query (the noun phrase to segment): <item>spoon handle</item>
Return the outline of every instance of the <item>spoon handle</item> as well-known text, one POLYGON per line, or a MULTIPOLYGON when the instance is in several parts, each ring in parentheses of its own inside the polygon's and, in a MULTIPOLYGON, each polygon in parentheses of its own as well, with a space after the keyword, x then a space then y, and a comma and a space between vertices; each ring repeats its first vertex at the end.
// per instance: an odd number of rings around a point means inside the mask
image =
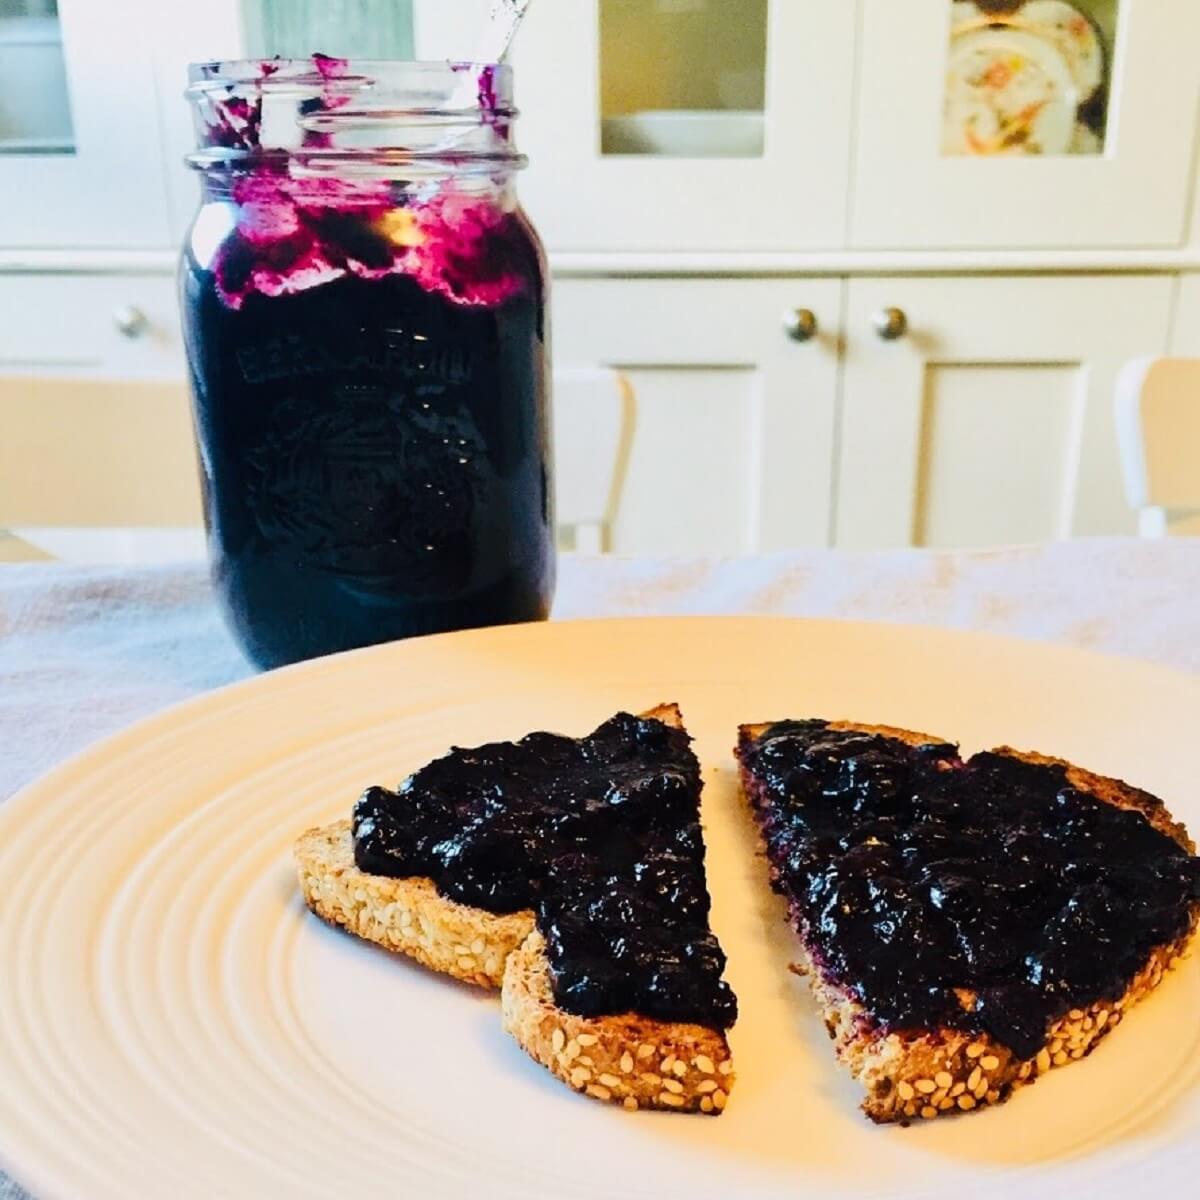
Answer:
POLYGON ((491 0, 490 19, 484 53, 476 60, 483 62, 501 62, 505 59, 528 8, 532 0, 491 0))

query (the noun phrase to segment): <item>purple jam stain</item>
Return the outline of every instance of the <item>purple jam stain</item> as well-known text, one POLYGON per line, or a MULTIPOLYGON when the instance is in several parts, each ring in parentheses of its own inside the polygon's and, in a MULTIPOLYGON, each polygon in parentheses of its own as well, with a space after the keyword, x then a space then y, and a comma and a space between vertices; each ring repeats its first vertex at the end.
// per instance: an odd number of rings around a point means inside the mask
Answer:
POLYGON ((451 69, 457 73, 468 73, 478 70, 477 82, 477 102, 481 113, 480 122, 486 127, 495 129, 499 136, 507 139, 510 129, 509 117, 501 104, 496 84, 498 66, 494 64, 486 64, 480 67, 470 62, 454 62, 449 64, 451 69))
POLYGON ((496 74, 496 68, 492 65, 487 65, 482 68, 479 75, 478 94, 480 106, 485 113, 494 113, 499 109, 495 84, 496 74))
POLYGON ((239 308, 251 292, 274 297, 330 282, 347 274, 373 280, 389 274, 406 274, 428 290, 465 305, 493 306, 504 302, 526 287, 527 230, 520 218, 491 204, 447 191, 417 206, 397 207, 387 182, 295 179, 275 174, 254 174, 235 180, 231 193, 237 208, 237 228, 219 249, 212 266, 221 299, 232 308, 239 308))
MULTIPOLYGON (((211 102, 208 139, 218 146, 246 151, 250 161, 237 166, 230 191, 238 212, 236 229, 219 250, 212 267, 222 301, 236 310, 252 292, 277 297, 328 283, 349 274, 370 280, 394 273, 408 275, 426 289, 466 305, 502 304, 526 284, 519 268, 526 231, 521 221, 488 201, 472 200, 445 188, 432 199, 398 204, 393 186, 385 181, 296 178, 286 173, 285 160, 261 147, 263 100, 261 87, 256 98, 237 96, 211 102)), ((303 102, 302 115, 333 111, 352 100, 352 93, 337 85, 346 78, 348 60, 315 53, 311 60, 324 85, 321 96, 303 102)), ((479 100, 483 120, 499 127, 495 66, 485 66, 479 73, 479 100)), ((331 149, 332 134, 305 131, 303 143, 305 150, 331 149)), ((260 83, 278 73, 281 63, 268 59, 259 64, 260 83)), ((475 70, 473 64, 455 63, 454 71, 475 70)), ((450 167, 456 156, 451 148, 444 157, 450 167)))
MULTIPOLYGON (((253 99, 235 95, 235 85, 229 85, 227 100, 213 100, 211 114, 206 122, 208 130, 208 139, 212 144, 226 148, 253 151, 260 147, 262 118, 262 95, 261 88, 253 99)), ((260 61, 258 68, 260 81, 268 79, 278 72, 281 64, 278 59, 260 61)))
POLYGON ((316 52, 312 57, 313 62, 318 72, 324 80, 329 81, 340 78, 345 75, 349 60, 329 56, 316 52))
MULTIPOLYGON (((312 60, 325 85, 322 91, 322 98, 306 102, 301 108, 305 116, 313 112, 328 112, 347 105, 352 98, 349 93, 330 86, 345 76, 348 68, 348 60, 316 53, 312 56, 312 60)), ((328 133, 316 133, 305 130, 302 144, 308 149, 327 149, 332 147, 332 135, 328 133)))
POLYGON ((509 120, 500 104, 496 88, 496 67, 492 65, 485 65, 480 72, 478 84, 478 98, 484 124, 494 128, 500 136, 507 138, 509 131, 509 120))

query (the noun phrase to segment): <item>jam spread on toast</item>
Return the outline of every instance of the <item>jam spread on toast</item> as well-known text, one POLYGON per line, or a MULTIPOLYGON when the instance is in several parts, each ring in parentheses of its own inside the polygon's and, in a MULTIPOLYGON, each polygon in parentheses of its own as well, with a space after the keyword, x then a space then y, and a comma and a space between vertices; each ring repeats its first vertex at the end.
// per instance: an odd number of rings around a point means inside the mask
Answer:
POLYGON ((555 1000, 562 1009, 584 1016, 633 1012, 663 1021, 683 1021, 726 1030, 736 1018, 736 1000, 721 976, 726 959, 708 924, 709 906, 699 812, 701 773, 686 732, 657 720, 620 713, 581 740, 537 732, 517 742, 454 750, 411 776, 395 792, 379 787, 368 788, 353 811, 355 864, 366 873, 395 877, 426 876, 450 899, 496 913, 533 909, 545 939, 555 1000))
POLYGON ((1049 1025, 1069 1010, 1120 997, 1153 951, 1187 933, 1200 895, 1200 862, 1136 811, 1103 802, 1072 785, 1063 765, 1030 763, 1003 752, 985 752, 963 761, 952 744, 915 745, 877 734, 833 729, 820 720, 775 723, 756 737, 743 736, 738 751, 766 843, 775 888, 788 899, 794 922, 822 973, 857 999, 874 1025, 888 1031, 946 1028, 990 1035, 1022 1058, 1033 1057, 1043 1045, 1049 1025))

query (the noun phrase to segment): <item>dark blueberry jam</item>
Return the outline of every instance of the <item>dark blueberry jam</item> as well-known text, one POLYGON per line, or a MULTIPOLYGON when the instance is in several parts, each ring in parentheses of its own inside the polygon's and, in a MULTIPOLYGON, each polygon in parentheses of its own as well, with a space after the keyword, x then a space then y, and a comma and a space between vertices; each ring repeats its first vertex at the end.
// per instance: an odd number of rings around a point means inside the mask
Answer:
POLYGON ((386 187, 294 182, 264 168, 211 193, 185 253, 180 280, 214 580, 231 624, 251 660, 264 667, 416 634, 541 619, 548 613, 554 570, 547 421, 545 299, 540 246, 521 215, 447 193, 422 206, 404 207, 386 187))
POLYGON ((688 734, 658 721, 620 713, 582 740, 538 732, 517 742, 454 750, 410 777, 396 793, 376 786, 364 794, 354 811, 355 860, 360 870, 381 876, 430 876, 445 897, 497 913, 533 909, 546 942, 556 1002, 580 1016, 634 1012, 665 1021, 685 1021, 725 1030, 736 1020, 736 1000, 722 976, 726 959, 710 927, 699 806, 701 779, 688 734))
POLYGON ((775 882, 823 973, 858 997, 869 1016, 885 1029, 947 1027, 990 1035, 1024 1059, 1039 1051, 1049 1025, 1070 1009, 1121 996, 1152 950, 1187 933, 1200 899, 1200 861, 1134 811, 1119 809, 1073 788, 1062 765, 1032 765, 1000 752, 980 753, 964 763, 950 744, 915 747, 890 737, 831 729, 821 720, 773 724, 756 742, 743 738, 738 756, 752 777, 751 795, 764 836, 775 882), (956 988, 975 995, 966 1008, 956 988))

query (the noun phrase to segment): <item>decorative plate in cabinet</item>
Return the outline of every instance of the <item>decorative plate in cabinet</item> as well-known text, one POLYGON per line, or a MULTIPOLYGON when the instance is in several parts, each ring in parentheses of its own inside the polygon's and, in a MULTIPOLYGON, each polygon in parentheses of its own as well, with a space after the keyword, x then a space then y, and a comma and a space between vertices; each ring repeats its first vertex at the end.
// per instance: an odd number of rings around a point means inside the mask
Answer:
POLYGON ((1180 244, 1185 231, 1199 79, 1193 51, 1200 37, 1200 7, 1191 0, 877 0, 863 0, 859 117, 851 242, 861 248, 1007 248, 1166 247, 1180 244))

